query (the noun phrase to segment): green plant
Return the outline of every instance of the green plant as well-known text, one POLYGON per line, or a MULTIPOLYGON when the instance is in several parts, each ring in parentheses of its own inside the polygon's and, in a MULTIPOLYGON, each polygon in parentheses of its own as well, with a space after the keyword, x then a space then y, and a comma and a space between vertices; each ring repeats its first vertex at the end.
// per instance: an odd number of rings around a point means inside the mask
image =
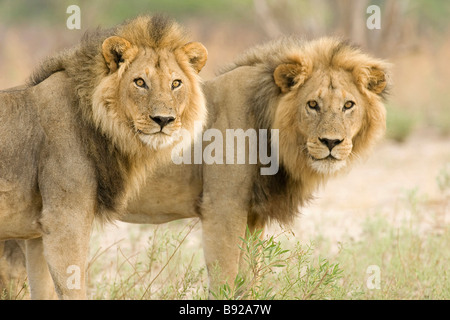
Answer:
POLYGON ((3 300, 23 300, 27 298, 28 298, 28 290, 29 292, 28 284, 27 282, 21 283, 20 281, 14 282, 16 281, 11 281, 8 285, 7 283, 7 288, 2 288, 4 289, 0 291, 0 301, 3 300))
POLYGON ((260 300, 273 299, 330 299, 337 296, 341 297, 343 290, 339 288, 338 281, 343 273, 338 264, 330 262, 326 259, 320 257, 317 259, 313 259, 313 245, 303 246, 297 242, 294 248, 287 249, 273 236, 264 239, 260 230, 251 235, 247 229, 247 236, 242 239, 241 252, 246 265, 245 271, 237 276, 232 286, 226 284, 219 288, 218 292, 214 292, 213 296, 218 299, 256 299, 260 300))

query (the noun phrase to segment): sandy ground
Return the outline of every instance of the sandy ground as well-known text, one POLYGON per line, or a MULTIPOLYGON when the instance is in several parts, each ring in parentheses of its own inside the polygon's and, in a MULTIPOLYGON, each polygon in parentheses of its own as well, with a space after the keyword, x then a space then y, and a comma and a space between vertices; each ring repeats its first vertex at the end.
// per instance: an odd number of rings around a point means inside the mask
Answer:
MULTIPOLYGON (((436 179, 440 172, 446 165, 450 165, 450 139, 430 132, 416 132, 405 142, 401 144, 391 141, 382 141, 368 159, 356 165, 348 174, 332 180, 316 194, 316 199, 307 207, 301 209, 301 214, 296 220, 292 228, 296 238, 305 243, 322 236, 330 240, 335 249, 339 248, 338 243, 349 239, 357 240, 362 231, 363 222, 368 218, 376 214, 380 214, 394 224, 403 222, 410 214, 407 197, 415 192, 417 197, 432 202, 435 197, 443 197, 437 186, 436 179)), ((137 251, 148 244, 148 239, 152 234, 154 228, 122 223, 106 227, 99 235, 100 240, 99 244, 103 249, 117 242, 122 249, 127 248, 137 251)), ((435 214, 428 224, 425 218, 422 228, 424 230, 450 224, 450 208, 441 206, 437 222, 435 214)), ((200 222, 186 240, 191 248, 201 250, 201 239, 200 222)), ((281 232, 279 226, 272 226, 268 228, 268 234, 277 234, 281 232)), ((112 246, 108 253, 113 254, 117 251, 112 246)))
MULTIPOLYGON (((415 200, 432 202, 443 197, 437 185, 437 176, 446 165, 450 165, 450 138, 430 133, 416 132, 406 142, 401 144, 391 141, 384 141, 367 160, 359 164, 346 175, 330 181, 317 195, 316 200, 309 206, 301 210, 302 214, 296 221, 293 230, 298 238, 305 242, 321 234, 332 240, 335 244, 348 238, 357 239, 361 232, 363 222, 372 215, 379 214, 394 224, 399 224, 411 214, 411 202, 407 198, 415 195, 415 200)), ((440 207, 438 222, 442 225, 450 223, 450 208, 440 207)), ((431 219, 423 219, 419 230, 425 231, 431 228, 436 228, 436 215, 431 219)))

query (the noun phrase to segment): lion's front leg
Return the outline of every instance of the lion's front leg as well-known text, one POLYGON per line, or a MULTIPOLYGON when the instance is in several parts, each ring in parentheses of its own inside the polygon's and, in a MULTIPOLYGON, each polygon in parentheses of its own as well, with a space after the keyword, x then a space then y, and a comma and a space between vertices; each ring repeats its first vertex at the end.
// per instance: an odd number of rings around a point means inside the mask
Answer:
POLYGON ((201 213, 203 236, 203 242, 205 261, 208 269, 210 298, 214 298, 214 294, 218 294, 221 286, 227 283, 234 292, 234 283, 239 271, 239 262, 241 254, 242 238, 245 237, 249 204, 249 199, 248 190, 250 190, 251 179, 246 174, 243 167, 239 166, 219 166, 205 166, 204 171, 204 184, 201 208, 201 213), (238 178, 230 180, 230 176, 238 178))
POLYGON ((219 292, 221 286, 227 283, 233 291, 234 289, 234 282, 239 270, 239 262, 241 254, 240 246, 242 242, 241 238, 244 237, 246 228, 246 212, 233 211, 235 212, 224 212, 204 215, 202 220, 203 240, 203 244, 205 260, 208 269, 210 298, 214 298, 219 292))
POLYGON ((72 212, 68 210, 64 212, 45 211, 40 221, 43 231, 42 241, 45 259, 48 265, 51 276, 53 280, 56 292, 60 299, 86 299, 85 276, 88 251, 92 223, 93 221, 93 212, 82 212, 78 211, 72 212))
POLYGON ((26 264, 28 279, 30 287, 30 291, 31 299, 36 300, 53 300, 57 298, 53 281, 49 272, 48 266, 44 256, 44 250, 42 241, 42 237, 25 241, 26 248, 25 252, 26 258, 26 264))
POLYGON ((203 191, 200 208, 202 222, 204 254, 209 276, 209 297, 214 298, 220 291, 221 286, 228 283, 233 293, 235 290, 235 280, 239 270, 239 262, 241 254, 242 239, 245 235, 247 224, 253 180, 253 167, 245 165, 226 165, 214 164, 212 165, 203 165, 203 191))

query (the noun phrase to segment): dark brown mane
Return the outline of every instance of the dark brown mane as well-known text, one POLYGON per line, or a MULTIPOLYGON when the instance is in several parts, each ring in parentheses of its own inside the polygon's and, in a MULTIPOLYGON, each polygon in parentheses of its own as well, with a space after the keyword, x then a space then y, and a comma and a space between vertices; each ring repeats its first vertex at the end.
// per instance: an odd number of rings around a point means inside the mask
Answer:
POLYGON ((135 150, 133 154, 123 150, 114 142, 113 138, 104 132, 95 122, 93 118, 93 94, 103 79, 108 76, 110 72, 103 55, 102 45, 105 40, 112 36, 118 36, 125 39, 138 48, 151 48, 155 50, 161 49, 174 51, 188 42, 187 35, 182 27, 170 19, 162 15, 144 16, 128 20, 121 24, 108 29, 99 28, 85 33, 78 45, 46 59, 34 71, 28 79, 27 86, 36 86, 57 72, 63 72, 67 75, 68 86, 72 86, 76 99, 74 103, 75 114, 80 117, 80 133, 86 152, 93 164, 96 176, 98 212, 106 212, 102 215, 102 219, 111 220, 116 219, 116 213, 121 211, 124 206, 124 200, 130 187, 130 176, 134 177, 148 157, 146 150, 135 150))

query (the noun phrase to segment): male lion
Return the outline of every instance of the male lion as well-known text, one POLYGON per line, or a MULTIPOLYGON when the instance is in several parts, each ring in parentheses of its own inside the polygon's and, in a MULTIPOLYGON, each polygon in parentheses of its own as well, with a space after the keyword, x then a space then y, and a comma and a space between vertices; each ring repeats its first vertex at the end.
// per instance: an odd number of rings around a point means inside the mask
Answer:
POLYGON ((78 46, 46 60, 33 74, 27 86, 0 92, 0 240, 13 239, 26 239, 26 263, 32 298, 50 298, 54 289, 39 285, 40 281, 50 281, 48 269, 59 298, 85 298, 85 266, 93 217, 106 221, 120 218, 130 197, 135 194, 145 178, 147 172, 160 160, 169 159, 170 145, 179 140, 181 129, 193 130, 195 120, 202 121, 206 114, 205 101, 199 82, 198 74, 207 60, 207 51, 201 43, 188 41, 184 32, 178 24, 160 16, 141 16, 111 29, 87 34, 78 46))
MULTIPOLYGON (((220 130, 225 138, 227 129, 278 129, 279 137, 278 151, 279 159, 279 171, 272 175, 261 175, 261 161, 257 164, 202 164, 164 165, 154 174, 148 177, 146 186, 142 188, 139 199, 129 204, 128 213, 121 220, 136 223, 162 223, 181 218, 199 217, 202 222, 204 254, 209 273, 210 291, 215 292, 219 285, 227 281, 233 282, 238 272, 240 256, 240 238, 245 236, 247 224, 251 232, 262 228, 270 221, 277 221, 284 225, 292 222, 300 207, 306 204, 318 187, 332 177, 351 168, 352 163, 366 154, 385 131, 385 110, 382 100, 388 88, 388 64, 363 53, 358 49, 334 38, 323 38, 309 43, 291 38, 285 38, 252 49, 242 55, 218 77, 205 83, 203 89, 206 97, 209 118, 206 127, 220 130), (220 276, 211 275, 219 266, 220 276)), ((270 150, 270 138, 266 143, 265 150, 270 150)), ((203 148, 210 139, 204 136, 203 148)))

